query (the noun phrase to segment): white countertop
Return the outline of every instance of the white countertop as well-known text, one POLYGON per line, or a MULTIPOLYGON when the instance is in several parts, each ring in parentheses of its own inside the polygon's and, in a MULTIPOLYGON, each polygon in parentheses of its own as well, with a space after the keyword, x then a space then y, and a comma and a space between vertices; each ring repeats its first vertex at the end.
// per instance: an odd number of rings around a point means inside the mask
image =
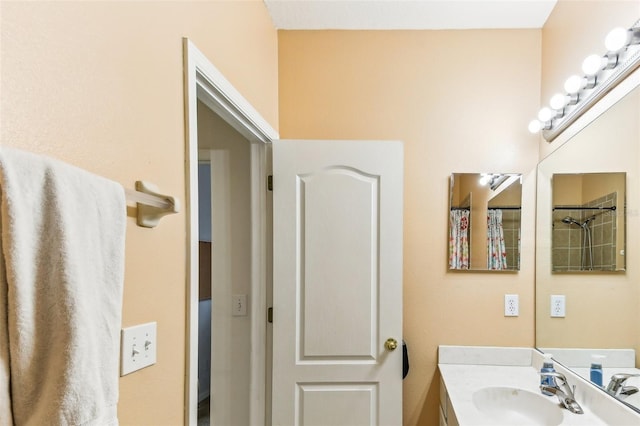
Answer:
MULTIPOLYGON (((542 354, 533 348, 507 348, 452 346, 441 346, 439 352, 439 369, 457 419, 461 426, 482 426, 489 425, 496 426, 496 420, 480 411, 473 402, 473 395, 476 391, 489 387, 507 387, 536 393, 561 407, 556 396, 545 396, 540 393, 539 387, 540 377, 538 372, 542 361, 542 354)), ((640 425, 640 414, 610 397, 579 376, 559 365, 555 369, 566 376, 571 386, 576 386, 575 397, 585 414, 575 414, 564 408, 559 408, 562 413, 562 425, 640 425)))

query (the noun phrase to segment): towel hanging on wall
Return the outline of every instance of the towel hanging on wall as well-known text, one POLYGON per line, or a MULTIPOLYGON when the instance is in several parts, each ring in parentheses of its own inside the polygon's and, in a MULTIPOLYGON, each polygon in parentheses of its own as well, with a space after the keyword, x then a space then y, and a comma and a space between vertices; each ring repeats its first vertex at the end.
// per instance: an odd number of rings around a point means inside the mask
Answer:
POLYGON ((124 190, 120 184, 52 159, 9 148, 0 148, 0 226, 2 249, 0 276, 0 425, 23 424, 70 425, 117 425, 119 338, 121 324, 124 269, 124 241, 126 221, 126 207, 124 190))

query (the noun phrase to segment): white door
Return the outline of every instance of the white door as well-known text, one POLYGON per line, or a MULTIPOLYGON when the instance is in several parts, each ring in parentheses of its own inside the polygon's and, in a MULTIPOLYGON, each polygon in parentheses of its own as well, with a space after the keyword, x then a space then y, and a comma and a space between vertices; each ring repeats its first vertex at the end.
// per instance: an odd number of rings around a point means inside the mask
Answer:
POLYGON ((274 238, 272 426, 352 426, 367 425, 398 426, 402 424, 402 274, 403 150, 401 142, 363 141, 274 141, 273 146, 273 234, 274 238), (385 343, 388 338, 398 343, 397 350, 385 343))

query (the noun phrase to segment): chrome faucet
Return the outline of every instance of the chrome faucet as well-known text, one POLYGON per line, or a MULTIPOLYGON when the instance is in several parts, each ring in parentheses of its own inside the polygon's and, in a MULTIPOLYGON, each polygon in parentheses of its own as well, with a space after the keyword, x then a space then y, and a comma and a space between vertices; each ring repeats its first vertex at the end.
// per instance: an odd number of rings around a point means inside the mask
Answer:
POLYGON ((635 374, 619 373, 613 375, 606 389, 606 392, 615 397, 622 398, 636 393, 640 390, 634 386, 624 386, 624 382, 631 377, 636 377, 640 376, 640 374, 635 374))
POLYGON ((554 386, 545 385, 541 385, 540 389, 545 392, 551 393, 556 395, 563 406, 571 412, 577 414, 583 414, 583 410, 577 402, 574 395, 575 387, 570 387, 566 378, 562 373, 554 372, 542 372, 539 374, 543 377, 550 377, 554 378, 553 382, 554 386))

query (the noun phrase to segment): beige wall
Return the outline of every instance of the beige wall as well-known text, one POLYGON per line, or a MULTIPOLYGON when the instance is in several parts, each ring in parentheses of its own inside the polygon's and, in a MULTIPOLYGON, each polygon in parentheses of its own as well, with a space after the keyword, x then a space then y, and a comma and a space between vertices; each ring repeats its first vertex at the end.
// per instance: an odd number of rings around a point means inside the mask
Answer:
MULTIPOLYGON (((1 144, 53 156, 133 188, 134 180, 143 179, 156 183, 160 189, 185 201, 185 152, 183 86, 182 37, 189 37, 264 117, 276 128, 278 124, 277 97, 277 34, 262 2, 231 1, 193 2, 3 2, 1 7, 1 144)), ((182 425, 184 407, 186 258, 186 207, 180 214, 167 217, 153 230, 136 227, 133 218, 127 223, 123 326, 150 321, 158 321, 158 361, 156 365, 120 379, 119 417, 122 425, 182 425)))
POLYGON ((507 188, 492 198, 489 203, 489 207, 498 206, 519 206, 521 202, 522 192, 522 188, 520 184, 516 181, 507 188))
POLYGON ((282 138, 365 139, 392 139, 404 141, 405 157, 404 251, 404 336, 410 352, 411 370, 404 383, 404 425, 436 425, 438 421, 438 395, 437 348, 440 344, 530 346, 534 344, 534 270, 533 247, 535 167, 537 162, 537 137, 528 133, 529 114, 539 106, 540 58, 540 30, 518 30, 514 31, 279 31, 280 132, 282 138), (522 270, 517 273, 457 273, 447 271, 447 238, 449 175, 453 172, 479 172, 483 171, 524 173, 523 200, 522 270), (504 293, 520 294, 520 317, 504 318, 504 293))
MULTIPOLYGON (((616 27, 630 28, 640 17, 640 0, 598 0, 592 1, 558 0, 542 31, 542 86, 540 107, 548 104, 553 93, 564 92, 563 86, 567 78, 573 74, 582 74, 581 68, 583 60, 592 53, 605 54, 604 40, 609 31, 616 27)), ((543 158, 560 146, 558 142, 547 143, 540 136, 540 158, 543 158)), ((530 112, 530 118, 534 119, 539 108, 530 112)))

